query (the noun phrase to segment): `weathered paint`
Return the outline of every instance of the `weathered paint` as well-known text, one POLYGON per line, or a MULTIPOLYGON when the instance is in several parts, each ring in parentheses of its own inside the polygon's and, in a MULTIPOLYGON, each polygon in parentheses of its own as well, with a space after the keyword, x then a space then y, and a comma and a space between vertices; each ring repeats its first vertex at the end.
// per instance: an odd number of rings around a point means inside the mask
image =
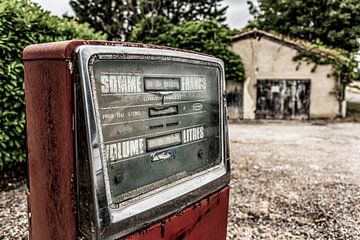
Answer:
POLYGON ((169 217, 158 223, 151 225, 141 231, 124 238, 128 240, 158 240, 162 239, 173 240, 180 240, 184 239, 189 240, 225 240, 226 238, 229 191, 229 187, 226 187, 218 192, 204 199, 190 207, 169 217))
POLYGON ((62 60, 40 60, 38 61, 25 61, 25 86, 26 108, 27 137, 29 170, 29 181, 30 188, 29 203, 31 234, 30 239, 38 240, 55 239, 76 239, 76 226, 74 208, 74 200, 75 186, 73 182, 74 174, 73 140, 72 123, 72 102, 71 75, 66 61, 62 60))
POLYGON ((243 94, 243 83, 237 81, 227 80, 226 85, 226 97, 227 105, 228 115, 231 120, 237 120, 242 118, 243 116, 243 106, 242 102, 243 102, 242 98, 243 94))
POLYGON ((310 102, 310 80, 283 80, 278 79, 274 80, 257 80, 257 90, 256 119, 308 119, 310 102))
MULTIPOLYGON (((74 178, 75 170, 73 120, 73 86, 74 50, 77 46, 85 44, 99 44, 123 46, 146 47, 165 49, 161 47, 141 44, 75 40, 71 41, 34 45, 27 47, 23 54, 25 73, 25 89, 27 136, 29 171, 29 180, 30 192, 28 196, 30 239, 37 240, 61 240, 65 239, 72 240, 77 239, 78 235, 76 224, 76 195, 74 178)), ((226 230, 229 190, 227 186, 225 189, 174 215, 165 220, 129 237, 129 239, 153 239, 182 239, 226 239, 226 230), (152 234, 144 238, 146 232, 152 234)))
POLYGON ((74 165, 75 167, 73 124, 72 120, 73 114, 73 65, 74 49, 78 46, 84 44, 101 44, 105 42, 84 41, 76 40, 71 41, 33 45, 27 47, 23 52, 26 108, 27 142, 29 169, 29 184, 30 192, 28 196, 30 239, 36 240, 59 239, 76 239, 78 234, 76 228, 75 198, 76 188, 74 180, 74 165))
POLYGON ((244 85, 243 107, 244 111, 244 119, 255 119, 256 103, 257 98, 256 94, 257 88, 257 81, 263 79, 274 79, 284 80, 307 79, 311 79, 310 102, 309 114, 310 118, 331 118, 336 117, 339 113, 339 102, 333 92, 336 86, 336 80, 332 73, 332 65, 318 65, 314 72, 314 64, 309 64, 303 61, 299 62, 292 61, 299 51, 296 48, 279 40, 273 40, 270 38, 261 36, 236 39, 233 42, 231 48, 233 52, 241 57, 245 68, 246 78, 244 85))
POLYGON ((23 61, 33 60, 37 60, 46 59, 50 60, 61 59, 73 59, 74 53, 75 48, 81 45, 95 45, 118 46, 144 48, 161 49, 177 51, 191 53, 199 55, 207 56, 212 57, 209 55, 205 54, 188 50, 181 49, 163 46, 159 46, 155 45, 138 43, 120 42, 109 41, 91 40, 72 40, 68 41, 56 42, 50 43, 46 43, 31 45, 25 48, 23 52, 23 61))

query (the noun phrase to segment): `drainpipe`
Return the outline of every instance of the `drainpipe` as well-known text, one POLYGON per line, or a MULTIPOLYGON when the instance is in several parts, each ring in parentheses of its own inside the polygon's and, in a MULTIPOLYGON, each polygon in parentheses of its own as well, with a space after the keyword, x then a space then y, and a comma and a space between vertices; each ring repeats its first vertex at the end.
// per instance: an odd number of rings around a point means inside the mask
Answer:
POLYGON ((342 118, 345 118, 346 116, 346 110, 347 106, 346 99, 346 84, 342 83, 341 84, 341 91, 340 108, 340 114, 342 118))

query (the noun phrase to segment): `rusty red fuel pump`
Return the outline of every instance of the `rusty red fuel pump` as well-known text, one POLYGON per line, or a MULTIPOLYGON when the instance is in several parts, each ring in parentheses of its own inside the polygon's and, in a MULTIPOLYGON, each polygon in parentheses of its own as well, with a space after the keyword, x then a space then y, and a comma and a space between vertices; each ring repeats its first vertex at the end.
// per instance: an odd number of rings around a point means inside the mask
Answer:
POLYGON ((29 213, 30 239, 36 240, 57 239, 206 239, 224 240, 226 235, 229 189, 229 156, 224 94, 224 68, 221 60, 208 56, 195 53, 155 46, 99 41, 70 41, 28 46, 24 51, 26 112, 29 173, 29 213))

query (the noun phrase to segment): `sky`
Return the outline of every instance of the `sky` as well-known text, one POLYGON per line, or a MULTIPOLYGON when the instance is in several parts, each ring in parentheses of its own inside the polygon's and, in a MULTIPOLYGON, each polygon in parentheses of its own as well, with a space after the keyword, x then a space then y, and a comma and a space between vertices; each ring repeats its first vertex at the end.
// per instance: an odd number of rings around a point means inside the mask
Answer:
MULTIPOLYGON (((249 13, 247 4, 247 0, 223 0, 223 4, 230 6, 227 10, 227 19, 226 23, 232 28, 241 28, 246 25, 247 21, 251 19, 251 15, 249 13)), ((33 2, 39 3, 43 9, 50 11, 53 15, 62 16, 65 12, 69 15, 74 15, 74 14, 69 4, 69 0, 30 0, 33 2)))

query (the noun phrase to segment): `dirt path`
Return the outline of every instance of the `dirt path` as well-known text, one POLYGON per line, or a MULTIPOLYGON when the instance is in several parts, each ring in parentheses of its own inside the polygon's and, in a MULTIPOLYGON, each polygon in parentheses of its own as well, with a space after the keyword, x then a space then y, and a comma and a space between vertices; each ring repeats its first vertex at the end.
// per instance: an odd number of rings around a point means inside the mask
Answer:
POLYGON ((308 124, 297 125, 288 123, 284 125, 279 124, 265 125, 230 125, 230 132, 232 155, 232 186, 229 218, 228 239, 360 239, 360 124, 337 124, 325 126, 315 126, 308 124))
MULTIPOLYGON (((308 124, 296 125, 287 123, 287 125, 230 125, 232 157, 232 175, 228 235, 228 239, 347 239, 360 239, 360 124, 339 124, 324 126, 313 126, 308 124)), ((25 239, 27 235, 27 220, 25 194, 25 188, 23 184, 21 187, 11 191, 0 191, 0 239, 25 239)))

